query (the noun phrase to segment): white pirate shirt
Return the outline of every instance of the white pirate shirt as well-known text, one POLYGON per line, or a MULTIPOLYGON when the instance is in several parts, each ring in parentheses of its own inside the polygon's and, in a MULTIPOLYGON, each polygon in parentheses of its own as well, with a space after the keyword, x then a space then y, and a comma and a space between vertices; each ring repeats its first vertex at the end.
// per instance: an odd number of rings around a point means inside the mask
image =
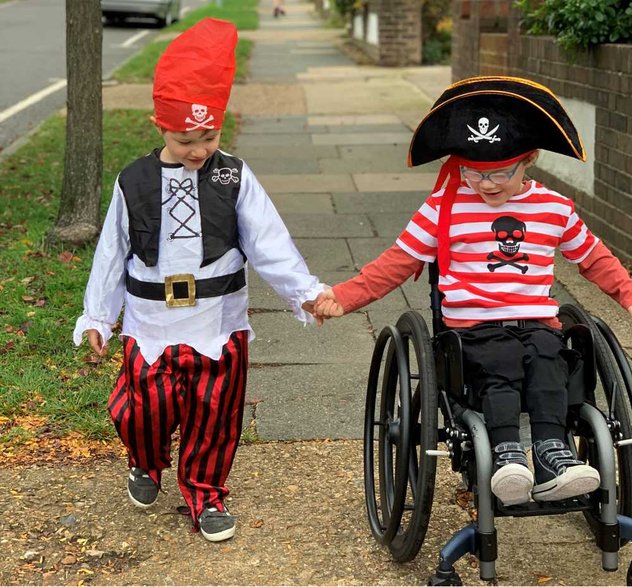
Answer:
MULTIPOLYGON (((294 244, 282 220, 265 191, 248 166, 244 162, 236 208, 240 250, 234 247, 213 263, 202 267, 202 244, 199 206, 197 196, 197 171, 188 170, 180 165, 162 164, 162 204, 158 263, 150 268, 131 252, 129 236, 129 221, 124 196, 117 181, 96 251, 84 299, 84 311, 77 321, 73 336, 75 344, 79 344, 86 329, 96 328, 106 342, 112 335, 112 330, 124 305, 122 333, 135 338, 146 361, 152 364, 168 346, 181 343, 189 344, 199 352, 213 359, 220 358, 222 347, 234 331, 248 330, 252 341, 254 334, 248 320, 248 287, 222 296, 198 299, 193 306, 168 308, 164 301, 149 300, 129 294, 125 285, 125 273, 140 281, 161 283, 169 275, 190 273, 198 280, 231 274, 243 267, 242 250, 250 264, 289 305, 296 317, 303 322, 310 322, 314 319, 301 308, 302 303, 315 298, 325 287, 310 273, 304 260, 294 244)), ((218 170, 216 175, 219 182, 226 170, 218 170)))

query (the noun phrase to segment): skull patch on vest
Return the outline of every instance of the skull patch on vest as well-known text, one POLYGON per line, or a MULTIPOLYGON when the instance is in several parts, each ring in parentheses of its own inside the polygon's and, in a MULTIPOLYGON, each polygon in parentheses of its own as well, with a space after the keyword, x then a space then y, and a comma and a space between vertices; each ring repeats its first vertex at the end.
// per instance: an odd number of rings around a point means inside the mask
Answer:
POLYGON ((510 216, 503 216, 498 218, 492 223, 491 228, 495 234, 495 238, 498 244, 498 252, 491 252, 487 255, 487 259, 496 262, 487 264, 488 271, 492 272, 501 267, 510 266, 519 270, 524 275, 528 270, 528 266, 519 264, 520 261, 529 261, 529 255, 525 253, 518 255, 521 244, 525 240, 526 227, 525 223, 510 216))
POLYGON ((225 167, 223 168, 216 168, 213 170, 213 174, 211 178, 212 181, 221 183, 223 185, 228 185, 231 181, 235 183, 239 183, 238 171, 240 171, 236 168, 231 168, 225 167))

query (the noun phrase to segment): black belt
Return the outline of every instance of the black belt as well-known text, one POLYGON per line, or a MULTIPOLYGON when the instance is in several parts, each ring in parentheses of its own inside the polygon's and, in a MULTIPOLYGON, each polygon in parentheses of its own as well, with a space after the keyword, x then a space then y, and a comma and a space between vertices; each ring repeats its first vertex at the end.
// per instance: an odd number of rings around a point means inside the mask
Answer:
POLYGON ((197 298, 216 297, 237 291, 246 285, 245 271, 243 268, 234 273, 211 278, 196 280, 192 274, 180 274, 167 276, 164 282, 148 282, 140 281, 126 274, 126 288, 129 293, 140 298, 159 301, 165 301, 168 307, 194 306, 197 298))
POLYGON ((489 324, 491 325, 504 327, 511 326, 522 328, 525 328, 531 326, 545 326, 539 320, 527 319, 519 319, 517 320, 505 320, 489 321, 485 321, 484 324, 489 324))

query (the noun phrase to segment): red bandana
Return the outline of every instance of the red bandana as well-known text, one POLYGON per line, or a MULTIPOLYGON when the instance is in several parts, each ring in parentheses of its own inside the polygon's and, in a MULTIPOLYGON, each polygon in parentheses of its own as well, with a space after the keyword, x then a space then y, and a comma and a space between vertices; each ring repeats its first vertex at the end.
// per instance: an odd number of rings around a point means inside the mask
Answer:
POLYGON ((447 178, 447 185, 441 199, 438 226, 438 247, 437 254, 439 273, 444 276, 447 272, 450 262, 450 246, 449 233, 451 221, 451 210, 461 181, 460 166, 478 170, 493 169, 498 169, 510 166, 527 157, 532 151, 513 158, 501 161, 486 162, 472 161, 453 155, 442 165, 437 180, 433 189, 433 194, 441 189, 447 178))
POLYGON ((160 127, 172 131, 180 132, 215 129, 221 128, 232 85, 236 66, 235 57, 235 49, 237 41, 237 31, 234 23, 210 18, 206 18, 184 32, 170 43, 160 58, 156 66, 153 89, 154 111, 156 122, 160 127))

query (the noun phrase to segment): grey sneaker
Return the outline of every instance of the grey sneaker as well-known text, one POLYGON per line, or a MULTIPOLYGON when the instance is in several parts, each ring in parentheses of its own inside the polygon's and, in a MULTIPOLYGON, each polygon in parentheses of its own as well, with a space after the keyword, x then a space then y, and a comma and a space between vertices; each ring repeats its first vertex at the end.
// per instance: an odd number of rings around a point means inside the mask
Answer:
POLYGON ((537 501, 555 501, 586 494, 596 490, 600 484, 600 476, 597 470, 581 461, 574 458, 568 447, 563 441, 556 439, 536 441, 533 447, 533 458, 537 484, 533 488, 533 499, 537 501))
POLYGON ((132 467, 129 472, 128 483, 128 495, 132 503, 137 507, 145 509, 150 507, 157 501, 159 490, 158 486, 154 482, 149 476, 147 472, 142 469, 136 467, 132 467))
POLYGON ((235 519, 224 507, 224 511, 220 511, 215 507, 207 507, 202 513, 199 518, 200 530, 204 538, 212 542, 219 542, 233 537, 235 533, 235 519))
POLYGON ((491 481, 491 492, 506 506, 521 504, 529 501, 531 489, 533 488, 533 474, 528 468, 528 463, 524 447, 519 442, 504 442, 495 446, 493 450, 494 466, 491 481))

